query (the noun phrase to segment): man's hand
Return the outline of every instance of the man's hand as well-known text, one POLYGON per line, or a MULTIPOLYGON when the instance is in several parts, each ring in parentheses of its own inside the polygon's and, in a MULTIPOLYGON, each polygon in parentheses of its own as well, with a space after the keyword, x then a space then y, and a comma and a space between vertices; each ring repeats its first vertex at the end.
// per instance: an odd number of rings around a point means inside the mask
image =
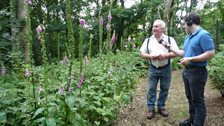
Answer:
POLYGON ((183 58, 180 60, 180 64, 185 65, 185 66, 189 64, 192 60, 194 58, 190 57, 186 57, 184 58, 183 58))
POLYGON ((161 54, 150 54, 150 59, 153 60, 159 60, 159 59, 161 56, 161 54))
POLYGON ((142 58, 149 60, 159 60, 159 56, 162 54, 153 54, 151 53, 149 54, 145 52, 141 52, 141 54, 140 54, 142 58))
POLYGON ((158 58, 159 60, 168 59, 169 57, 169 53, 165 54, 161 54, 158 58))

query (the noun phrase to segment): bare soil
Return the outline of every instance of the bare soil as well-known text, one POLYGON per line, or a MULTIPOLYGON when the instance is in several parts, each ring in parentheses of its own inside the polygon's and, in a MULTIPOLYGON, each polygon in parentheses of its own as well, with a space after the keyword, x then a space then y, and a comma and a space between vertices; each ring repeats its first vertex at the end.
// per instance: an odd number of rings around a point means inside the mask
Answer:
MULTIPOLYGON (((185 95, 183 83, 181 75, 181 71, 174 71, 173 74, 171 86, 167 102, 166 108, 169 113, 169 117, 163 117, 157 113, 156 114, 154 118, 150 120, 146 118, 147 111, 146 102, 146 96, 147 82, 147 78, 142 78, 141 83, 137 85, 136 89, 136 93, 134 97, 132 102, 127 105, 125 105, 121 108, 117 121, 116 121, 114 126, 178 126, 179 121, 188 117, 188 104, 185 95)), ((212 88, 210 79, 207 83, 206 85, 205 96, 205 97, 207 109, 207 115, 206 119, 205 126, 224 126, 224 99, 221 95, 217 90, 212 88)), ((159 93, 159 87, 157 90, 158 90, 159 93)))

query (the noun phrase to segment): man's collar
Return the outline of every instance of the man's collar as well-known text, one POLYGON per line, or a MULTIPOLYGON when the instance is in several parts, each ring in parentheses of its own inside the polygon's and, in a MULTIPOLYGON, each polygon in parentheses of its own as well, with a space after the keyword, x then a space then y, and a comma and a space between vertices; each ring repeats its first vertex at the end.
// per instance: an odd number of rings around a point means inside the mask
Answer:
POLYGON ((202 28, 199 26, 198 27, 197 26, 195 30, 191 35, 191 36, 195 35, 200 31, 201 31, 202 28))
MULTIPOLYGON (((163 39, 165 36, 165 34, 163 32, 162 34, 159 38, 159 39, 163 39)), ((154 39, 156 39, 154 35, 151 37, 154 39)))

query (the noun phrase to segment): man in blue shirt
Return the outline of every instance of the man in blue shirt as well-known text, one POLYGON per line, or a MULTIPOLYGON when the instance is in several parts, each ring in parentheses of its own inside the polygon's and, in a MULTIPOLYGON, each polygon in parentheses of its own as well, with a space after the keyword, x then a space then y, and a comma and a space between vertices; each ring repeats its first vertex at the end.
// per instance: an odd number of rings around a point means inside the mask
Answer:
POLYGON ((185 93, 188 100, 189 106, 189 118, 179 123, 180 126, 203 126, 205 121, 206 113, 206 108, 204 98, 204 92, 205 86, 207 79, 207 71, 206 67, 208 63, 207 59, 208 60, 211 59, 214 55, 215 53, 213 40, 211 36, 207 31, 200 27, 200 17, 195 13, 190 13, 183 18, 184 22, 184 27, 185 31, 189 34, 185 37, 184 42, 184 46, 183 50, 174 50, 171 48, 170 50, 176 54, 184 57, 180 60, 180 64, 184 65, 186 67, 185 68, 182 74, 183 79, 185 88, 185 93))

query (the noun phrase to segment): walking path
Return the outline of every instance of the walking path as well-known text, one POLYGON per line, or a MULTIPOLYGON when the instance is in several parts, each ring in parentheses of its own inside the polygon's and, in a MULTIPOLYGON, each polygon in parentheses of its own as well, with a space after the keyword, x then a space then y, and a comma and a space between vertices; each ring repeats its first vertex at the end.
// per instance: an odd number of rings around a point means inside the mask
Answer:
MULTIPOLYGON (((126 105, 123 106, 118 116, 118 118, 114 126, 178 126, 179 121, 188 117, 188 105, 186 97, 185 98, 184 88, 181 75, 181 71, 174 71, 170 90, 167 102, 167 104, 166 108, 169 113, 169 117, 164 117, 160 116, 157 112, 153 119, 149 120, 146 117, 147 110, 146 105, 146 94, 147 82, 147 78, 143 78, 140 83, 136 88, 136 92, 135 96, 133 100, 130 104, 126 105)), ((224 99, 216 89, 212 89, 210 80, 207 84, 206 86, 205 95, 207 110, 207 116, 205 126, 224 126, 224 99)))

